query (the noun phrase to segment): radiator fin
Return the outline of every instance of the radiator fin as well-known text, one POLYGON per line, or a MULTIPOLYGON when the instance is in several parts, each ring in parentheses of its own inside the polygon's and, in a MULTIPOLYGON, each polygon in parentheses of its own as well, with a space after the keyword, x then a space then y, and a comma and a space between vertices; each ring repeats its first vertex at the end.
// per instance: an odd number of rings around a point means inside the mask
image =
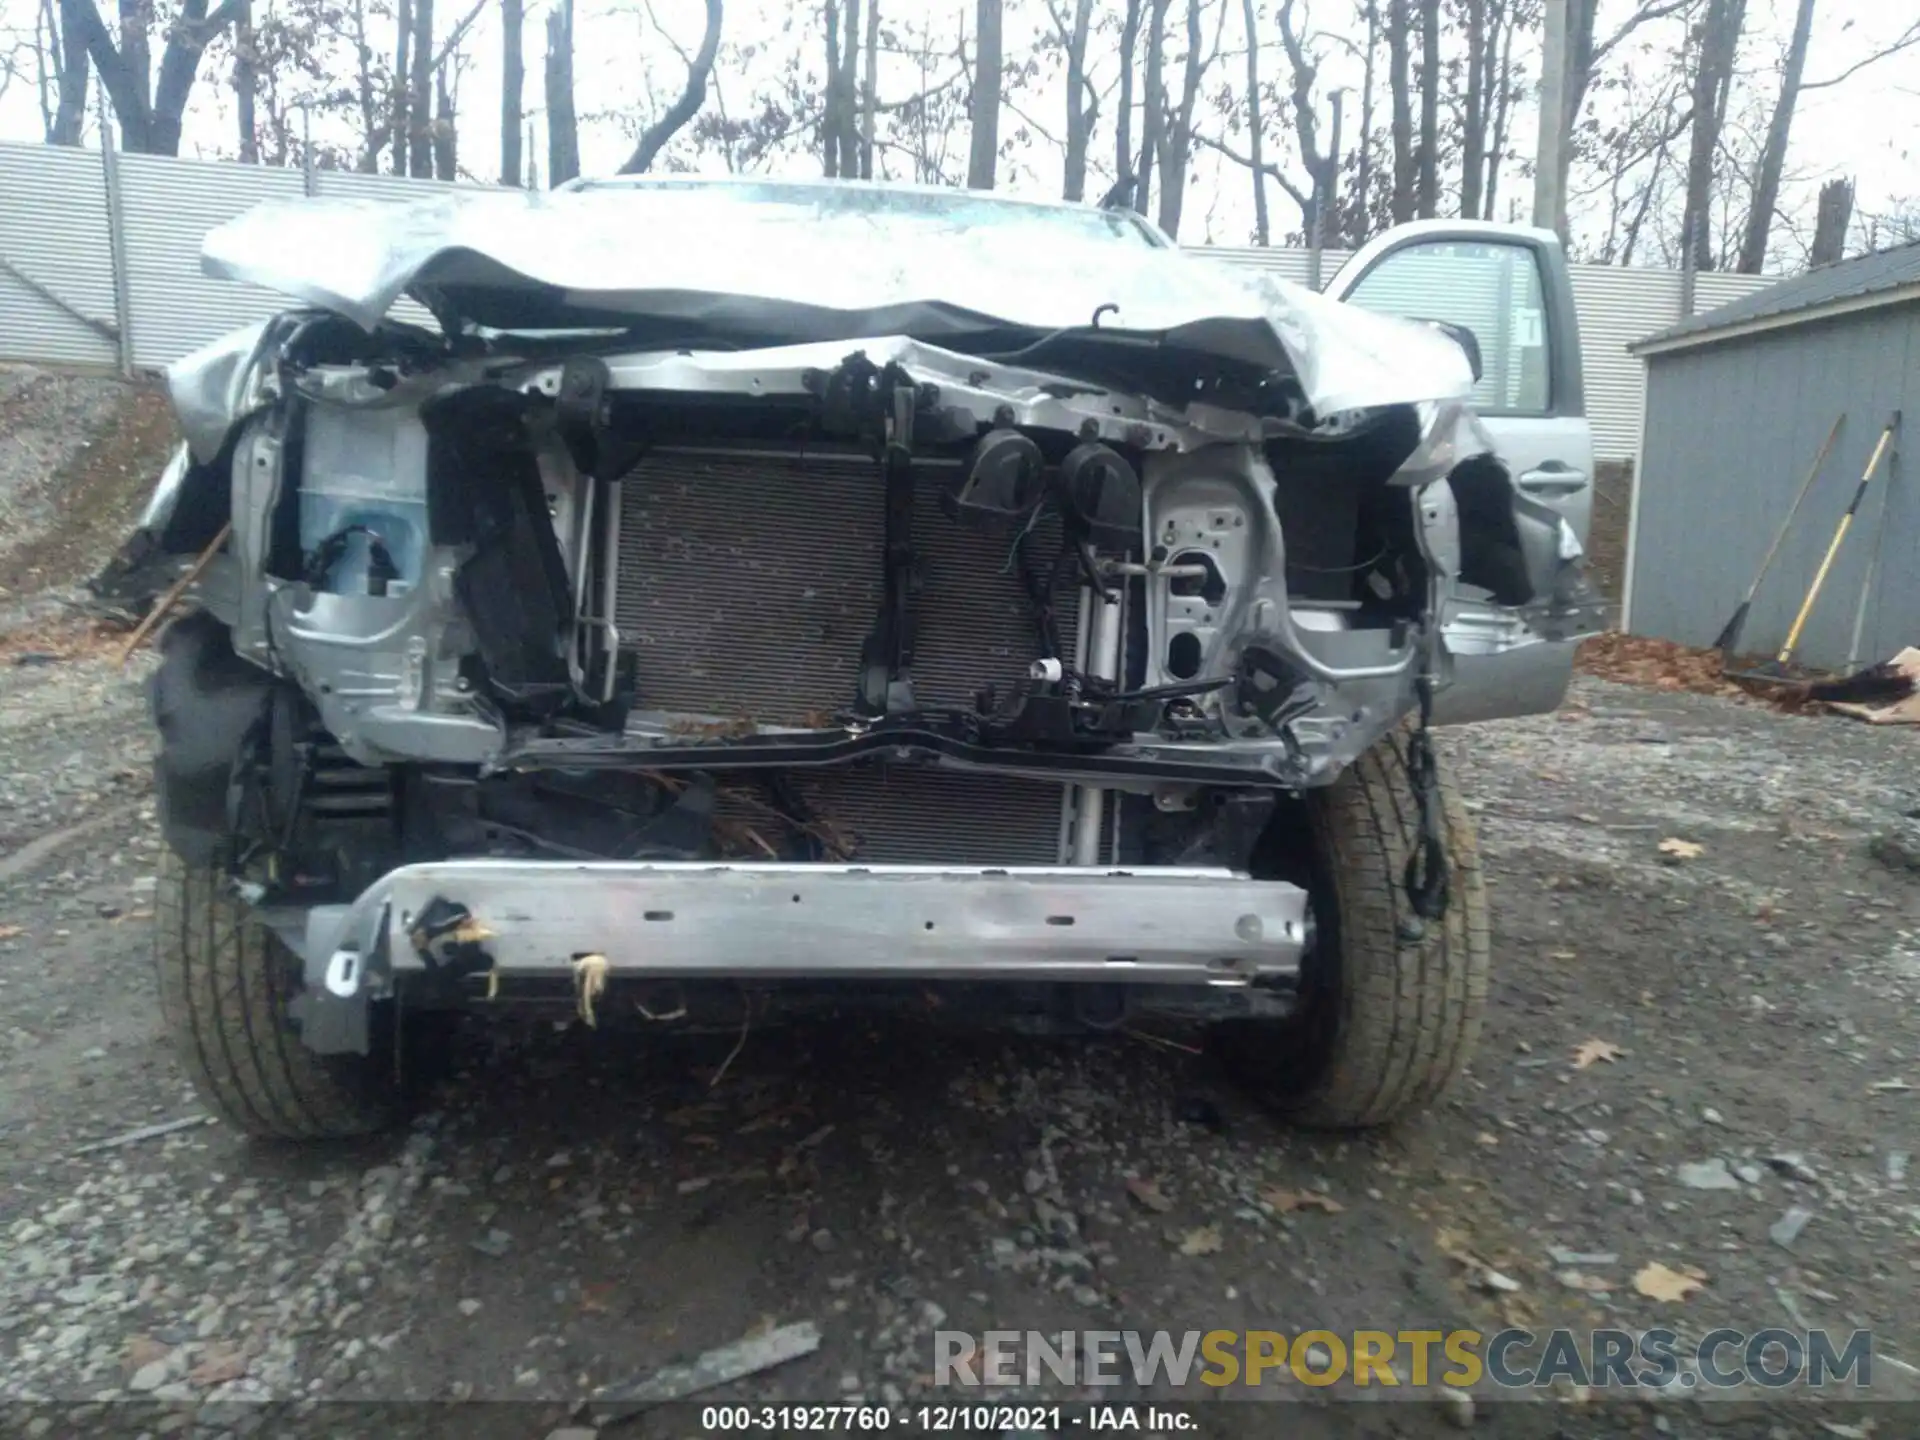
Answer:
MULTIPOLYGON (((867 455, 677 450, 654 452, 626 477, 622 495, 617 621, 623 646, 636 654, 639 709, 814 726, 853 707, 859 654, 882 601, 885 487, 877 464, 867 455)), ((878 863, 1043 864, 1059 860, 1061 785, 897 765, 865 764, 790 772, 789 781, 810 810, 859 839, 858 858, 878 863)), ((938 508, 939 487, 949 470, 927 465, 918 474, 912 535, 920 566, 913 673, 916 699, 925 708, 971 708, 977 691, 991 682, 1004 690, 1021 680, 1038 649, 1021 577, 1010 565, 1012 529, 963 530, 938 508)), ((1050 517, 1035 527, 1027 546, 1031 564, 1049 564, 1059 545, 1058 522, 1050 517)), ((1072 645, 1078 593, 1067 587, 1057 597, 1062 644, 1072 645)), ((766 812, 723 805, 723 813, 761 829, 766 812)), ((723 789, 752 789, 750 778, 722 776, 723 789)))

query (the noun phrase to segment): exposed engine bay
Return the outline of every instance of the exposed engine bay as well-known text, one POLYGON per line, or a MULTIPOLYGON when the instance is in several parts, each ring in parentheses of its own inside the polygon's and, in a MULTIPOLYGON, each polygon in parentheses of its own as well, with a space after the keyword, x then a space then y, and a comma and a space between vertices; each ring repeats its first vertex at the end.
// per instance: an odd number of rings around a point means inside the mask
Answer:
MULTIPOLYGON (((430 980, 443 1000, 601 956, 606 935, 657 926, 690 940, 645 951, 650 979, 758 976, 771 912, 809 978, 1113 981, 1246 1005, 1295 972, 1310 933, 1302 889, 1274 881, 1282 814, 1447 690, 1456 656, 1446 621, 1466 607, 1479 655, 1583 634, 1599 613, 1568 521, 1515 486, 1460 394, 1327 411, 1334 374, 1248 355, 1250 329, 1120 330, 1099 306, 1082 324, 813 338, 705 330, 684 340, 570 300, 564 332, 479 325, 457 286, 413 285, 441 327, 354 323, 341 308, 292 311, 186 360, 170 377, 184 445, 120 570, 173 573, 198 552, 197 614, 172 626, 155 692, 163 826, 189 863, 222 866, 307 967, 306 1040, 317 1050, 366 1049, 365 999, 392 993, 402 970, 430 980)), ((1448 344, 1436 331, 1368 318, 1414 345, 1448 344)), ((1427 901, 1444 906, 1444 858, 1426 856, 1427 901)))

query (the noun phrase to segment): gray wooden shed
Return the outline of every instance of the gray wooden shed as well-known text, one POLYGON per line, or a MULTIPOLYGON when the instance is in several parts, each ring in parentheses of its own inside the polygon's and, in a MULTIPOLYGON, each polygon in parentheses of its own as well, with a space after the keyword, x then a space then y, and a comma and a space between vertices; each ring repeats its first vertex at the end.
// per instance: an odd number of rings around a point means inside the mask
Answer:
MULTIPOLYGON (((1646 404, 1630 527, 1622 625, 1631 633, 1710 645, 1744 593, 1837 416, 1847 416, 1822 471, 1754 600, 1740 649, 1760 654, 1780 647, 1882 430, 1894 410, 1903 410, 1908 434, 1920 425, 1920 242, 1822 267, 1671 327, 1630 347, 1647 366, 1646 404)), ((1860 652, 1864 661, 1883 659, 1920 638, 1920 468, 1903 460, 1902 450, 1920 456, 1920 435, 1896 435, 1890 459, 1877 473, 1802 637, 1797 659, 1835 671, 1845 666, 1871 560, 1880 553, 1866 597, 1860 652)))

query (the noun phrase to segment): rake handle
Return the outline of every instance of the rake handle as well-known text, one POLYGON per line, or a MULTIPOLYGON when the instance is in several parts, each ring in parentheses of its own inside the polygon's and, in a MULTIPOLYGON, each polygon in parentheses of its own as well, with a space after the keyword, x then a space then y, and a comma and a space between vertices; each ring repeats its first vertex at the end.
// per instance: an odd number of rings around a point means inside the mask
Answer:
POLYGON ((1890 443, 1898 422, 1897 415, 1883 430, 1851 501, 1837 528, 1783 646, 1777 657, 1777 664, 1786 665, 1796 647, 1804 627, 1866 492, 1872 476, 1877 469, 1890 443))

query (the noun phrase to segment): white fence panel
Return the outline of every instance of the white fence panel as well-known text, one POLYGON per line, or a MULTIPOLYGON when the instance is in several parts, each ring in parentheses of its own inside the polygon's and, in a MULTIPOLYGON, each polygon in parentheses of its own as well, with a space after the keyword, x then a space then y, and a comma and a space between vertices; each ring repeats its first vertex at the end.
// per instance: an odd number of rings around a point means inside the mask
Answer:
POLYGON ((66 364, 116 365, 114 288, 102 159, 95 151, 0 142, 0 357, 66 364), (107 330, 96 329, 79 316, 86 317, 107 330))
POLYGON ((210 279, 200 269, 200 245, 206 231, 268 199, 296 199, 304 192, 299 171, 227 163, 124 154, 117 156, 123 193, 135 364, 160 367, 231 330, 259 320, 287 307, 287 299, 263 288, 210 279))

